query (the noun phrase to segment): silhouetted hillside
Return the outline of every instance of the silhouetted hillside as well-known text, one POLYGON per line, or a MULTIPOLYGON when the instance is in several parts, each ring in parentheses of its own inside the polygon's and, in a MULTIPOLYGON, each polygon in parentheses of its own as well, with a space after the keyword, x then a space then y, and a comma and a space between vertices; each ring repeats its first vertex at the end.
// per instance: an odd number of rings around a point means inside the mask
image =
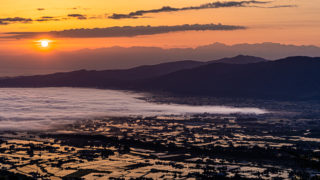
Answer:
POLYGON ((98 71, 92 70, 90 71, 86 70, 82 70, 70 72, 62 73, 56 73, 47 75, 27 76, 17 77, 4 79, 0 79, 0 87, 57 87, 61 86, 84 87, 100 87, 117 88, 120 86, 127 86, 127 82, 128 83, 135 80, 152 78, 163 75, 171 73, 179 70, 191 68, 199 66, 205 63, 194 61, 188 60, 190 61, 180 61, 160 64, 156 65, 140 66, 135 68, 124 70, 112 70, 98 71))
POLYGON ((291 57, 275 61, 266 61, 260 58, 244 56, 238 56, 233 58, 218 60, 221 62, 229 62, 227 63, 205 63, 193 61, 184 61, 148 66, 143 66, 126 70, 89 71, 83 70, 66 73, 59 73, 47 75, 22 77, 4 79, 0 80, 0 87, 59 87, 63 86, 74 87, 88 87, 109 88, 152 91, 164 91, 182 95, 199 95, 223 97, 262 98, 271 99, 287 99, 291 100, 308 99, 320 99, 320 58, 302 57, 291 57), (242 64, 245 62, 255 62, 257 63, 242 64), (238 61, 238 64, 233 63, 238 61))
MULTIPOLYGON (((154 65, 149 65, 141 66, 134 68, 126 70, 121 70, 117 71, 119 76, 123 75, 122 76, 123 79, 142 79, 159 76, 171 73, 177 71, 185 69, 190 69, 204 64, 203 62, 188 60, 184 61, 181 61, 165 63, 154 65)), ((104 71, 107 72, 109 71, 104 71)))
POLYGON ((246 64, 253 63, 266 62, 267 60, 263 58, 251 56, 238 55, 240 56, 236 56, 231 58, 224 58, 219 60, 209 61, 209 63, 218 63, 235 64, 246 64))
MULTIPOLYGON (((27 76, 5 79, 0 79, 0 86, 15 87, 40 87, 51 86, 55 87, 60 86, 68 86, 95 87, 99 87, 118 88, 119 86, 124 87, 122 86, 128 87, 130 81, 136 80, 147 79, 156 77, 160 76, 181 70, 186 69, 194 68, 206 64, 206 62, 202 62, 189 60, 180 61, 165 63, 154 65, 146 65, 124 70, 110 70, 98 71, 92 70, 90 71, 86 70, 82 70, 70 72, 50 74, 48 75, 27 76)), ((257 59, 259 58, 248 56, 237 56, 229 59, 228 63, 236 62, 241 64, 248 62, 256 62, 251 59, 257 59)), ((220 59, 222 60, 218 60, 207 62, 208 63, 222 61, 227 61, 224 59, 220 59)))
POLYGON ((176 72, 144 82, 141 86, 149 90, 161 90, 181 94, 204 95, 223 97, 240 97, 286 99, 320 99, 320 58, 300 57, 290 57, 281 60, 249 64, 229 64, 215 63, 188 70, 184 70, 176 72))

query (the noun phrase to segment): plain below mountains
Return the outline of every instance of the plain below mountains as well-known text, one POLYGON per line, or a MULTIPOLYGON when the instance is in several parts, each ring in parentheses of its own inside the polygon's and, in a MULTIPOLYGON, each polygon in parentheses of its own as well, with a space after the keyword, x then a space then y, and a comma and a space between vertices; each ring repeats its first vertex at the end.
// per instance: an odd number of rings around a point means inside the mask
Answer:
POLYGON ((290 57, 273 61, 269 61, 262 58, 247 56, 238 56, 231 58, 226 58, 218 60, 206 62, 190 61, 182 61, 146 66, 142 66, 130 69, 124 70, 89 71, 83 70, 64 73, 58 73, 46 75, 5 78, 0 80, 0 87, 86 87, 105 88, 122 89, 157 92, 170 92, 179 95, 210 96, 219 97, 250 98, 288 100, 320 100, 320 58, 304 57, 290 57))

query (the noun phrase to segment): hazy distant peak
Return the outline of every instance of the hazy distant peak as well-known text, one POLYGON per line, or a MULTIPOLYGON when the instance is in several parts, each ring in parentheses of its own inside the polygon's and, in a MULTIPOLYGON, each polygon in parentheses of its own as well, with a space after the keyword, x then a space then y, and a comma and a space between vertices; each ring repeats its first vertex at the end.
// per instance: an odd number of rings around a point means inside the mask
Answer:
POLYGON ((269 61, 263 58, 253 56, 245 55, 237 55, 237 56, 229 58, 225 58, 217 60, 211 61, 208 62, 211 63, 219 63, 236 64, 243 64, 256 63, 269 61))
POLYGON ((301 62, 316 61, 320 61, 320 57, 316 57, 300 56, 291 56, 293 57, 288 57, 281 59, 277 60, 278 62, 282 61, 280 62, 289 62, 287 63, 294 62, 301 62))

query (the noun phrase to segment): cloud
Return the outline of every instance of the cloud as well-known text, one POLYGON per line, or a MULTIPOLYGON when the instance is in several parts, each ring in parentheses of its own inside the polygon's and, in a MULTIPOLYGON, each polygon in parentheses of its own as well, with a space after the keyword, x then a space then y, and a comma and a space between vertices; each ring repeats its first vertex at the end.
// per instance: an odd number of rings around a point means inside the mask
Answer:
POLYGON ((0 25, 8 25, 10 23, 6 22, 0 21, 0 25))
POLYGON ((79 6, 75 7, 67 8, 67 10, 81 10, 79 9, 84 10, 88 10, 91 8, 80 7, 82 6, 79 6))
POLYGON ((68 17, 73 17, 78 19, 81 20, 87 19, 86 15, 80 14, 68 14, 68 17))
POLYGON ((44 16, 35 20, 36 21, 40 22, 55 21, 59 21, 61 20, 52 16, 44 16))
POLYGON ((265 8, 272 8, 270 9, 275 8, 290 8, 299 7, 296 5, 276 5, 274 6, 269 6, 265 7, 261 6, 253 6, 251 7, 265 8))
POLYGON ((215 8, 235 7, 246 7, 252 4, 263 4, 272 3, 269 1, 260 1, 252 0, 250 1, 229 1, 221 2, 219 1, 211 3, 204 4, 197 6, 193 6, 178 8, 174 8, 169 6, 165 6, 159 9, 144 10, 140 10, 126 14, 119 14, 115 13, 112 15, 108 17, 111 19, 121 19, 130 18, 134 19, 143 17, 146 14, 152 13, 171 12, 179 11, 192 10, 208 9, 215 8))
POLYGON ((220 31, 246 29, 246 27, 242 26, 229 25, 215 24, 194 24, 190 25, 186 24, 185 25, 167 26, 130 26, 101 28, 87 29, 75 29, 59 31, 41 32, 10 32, 5 34, 10 36, 2 37, 3 38, 30 38, 41 35, 49 35, 57 38, 61 37, 76 38, 89 38, 110 37, 132 37, 142 35, 149 35, 167 33, 171 32, 192 31, 203 31, 207 30, 214 31, 220 31))
POLYGON ((33 20, 29 18, 15 17, 13 18, 0 18, 0 25, 7 25, 13 23, 28 23, 33 21, 33 20))
POLYGON ((0 21, 9 22, 29 22, 33 20, 29 18, 15 17, 13 18, 0 18, 0 21))
POLYGON ((44 19, 51 19, 55 17, 52 16, 44 16, 40 18, 44 19))
MULTIPOLYGON (((0 25, 7 25, 15 23, 31 23, 35 21, 40 22, 54 21, 67 20, 71 18, 75 18, 80 20, 84 20, 87 19, 87 16, 82 14, 68 14, 67 16, 62 18, 50 16, 45 16, 35 19, 19 17, 9 18, 0 18, 0 25)), ((97 16, 96 18, 98 18, 97 16)))

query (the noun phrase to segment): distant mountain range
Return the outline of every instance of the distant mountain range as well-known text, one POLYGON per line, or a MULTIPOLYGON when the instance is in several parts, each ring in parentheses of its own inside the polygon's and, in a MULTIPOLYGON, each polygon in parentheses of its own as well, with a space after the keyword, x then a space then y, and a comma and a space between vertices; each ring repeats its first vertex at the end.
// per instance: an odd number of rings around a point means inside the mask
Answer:
POLYGON ((169 92, 180 95, 212 96, 217 97, 234 97, 268 99, 299 100, 320 100, 320 58, 305 57, 301 56, 291 57, 274 61, 270 61, 257 57, 240 55, 232 58, 224 58, 219 60, 206 62, 190 61, 181 61, 166 63, 155 65, 142 66, 125 70, 115 70, 93 71, 82 70, 64 73, 58 73, 46 75, 28 76, 0 79, 0 87, 60 87, 64 86, 71 87, 87 87, 108 88, 149 91, 154 92, 169 92))
POLYGON ((235 64, 245 64, 256 63, 269 61, 263 58, 251 56, 248 56, 240 55, 235 57, 229 58, 225 58, 217 60, 207 62, 210 63, 218 63, 235 64))
POLYGON ((0 51, 0 76, 34 75, 37 74, 47 74, 57 72, 67 72, 82 69, 99 70, 126 69, 144 65, 152 65, 169 62, 173 62, 183 60, 191 60, 204 62, 214 60, 218 60, 222 58, 236 56, 240 54, 265 58, 269 60, 274 60, 292 56, 301 56, 320 57, 320 47, 314 46, 309 46, 287 45, 276 43, 243 44, 227 45, 220 43, 214 43, 209 45, 196 47, 197 48, 175 48, 165 49, 157 47, 112 47, 93 49, 86 49, 68 52, 53 52, 42 54, 37 53, 33 54, 25 54, 21 55, 3 52, 0 51))

